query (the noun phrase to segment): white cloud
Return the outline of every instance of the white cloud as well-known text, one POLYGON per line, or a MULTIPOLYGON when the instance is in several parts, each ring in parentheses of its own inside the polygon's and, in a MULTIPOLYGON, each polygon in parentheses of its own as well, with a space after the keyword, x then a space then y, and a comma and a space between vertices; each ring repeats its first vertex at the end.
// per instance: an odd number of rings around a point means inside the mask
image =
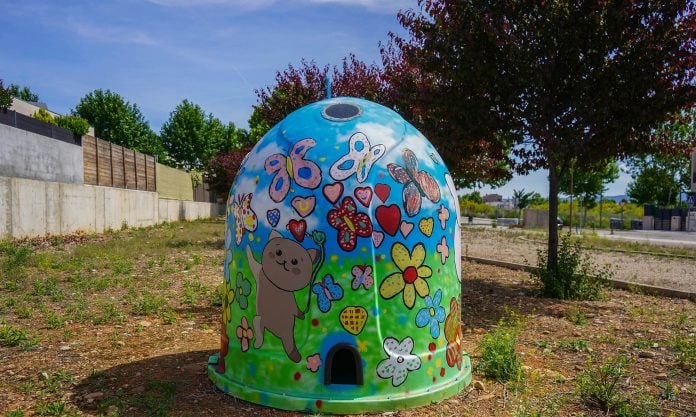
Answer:
POLYGON ((277 0, 147 0, 156 5, 168 7, 190 7, 213 6, 221 6, 246 10, 260 9, 274 4, 277 0))
POLYGON ((306 3, 315 4, 334 4, 352 7, 361 7, 374 12, 387 13, 395 13, 400 10, 405 10, 411 8, 417 8, 417 0, 393 0, 389 1, 379 0, 292 0, 281 2, 277 0, 148 0, 149 2, 160 6, 171 7, 190 7, 213 6, 220 6, 240 9, 246 11, 263 9, 277 4, 285 6, 290 5, 301 6, 306 3))
POLYGON ((79 22, 71 21, 69 24, 73 31, 82 37, 96 41, 103 42, 129 44, 135 44, 151 46, 158 46, 159 42, 146 33, 136 29, 126 27, 106 26, 95 26, 79 22))
POLYGON ((389 1, 379 0, 307 0, 312 3, 323 4, 338 4, 347 6, 362 7, 366 8, 369 10, 377 12, 384 12, 395 13, 400 10, 404 10, 417 7, 417 2, 414 0, 393 0, 389 1))

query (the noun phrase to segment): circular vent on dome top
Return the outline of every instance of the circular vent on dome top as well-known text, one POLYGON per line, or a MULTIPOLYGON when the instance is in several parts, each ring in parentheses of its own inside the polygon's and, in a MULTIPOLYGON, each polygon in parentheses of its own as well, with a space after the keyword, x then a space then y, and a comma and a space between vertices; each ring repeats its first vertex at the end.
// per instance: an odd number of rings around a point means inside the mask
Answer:
POLYGON ((337 104, 332 104, 326 107, 322 110, 322 115, 327 119, 334 121, 347 121, 355 118, 361 115, 362 109, 358 106, 354 104, 342 103, 335 103, 337 104))

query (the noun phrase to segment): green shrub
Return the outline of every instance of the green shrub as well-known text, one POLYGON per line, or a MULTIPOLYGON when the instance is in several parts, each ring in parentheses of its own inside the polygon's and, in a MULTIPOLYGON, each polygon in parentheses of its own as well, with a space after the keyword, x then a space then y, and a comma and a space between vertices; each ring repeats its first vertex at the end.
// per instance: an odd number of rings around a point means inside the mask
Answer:
POLYGON ((4 110, 9 109, 9 108, 12 104, 12 97, 9 91, 4 87, 1 78, 0 80, 0 110, 4 110))
POLYGON ((75 134, 81 136, 85 135, 88 131, 89 127, 88 121, 78 116, 70 115, 65 116, 59 116, 54 119, 57 126, 70 130, 75 134))
POLYGON ((19 409, 15 409, 15 410, 6 411, 3 415, 3 417, 24 417, 25 415, 23 411, 19 409))
POLYGON ((607 280, 613 277, 613 273, 606 267, 596 268, 589 257, 583 253, 579 241, 573 241, 572 236, 563 234, 559 245, 557 269, 552 273, 547 270, 548 258, 548 250, 538 250, 538 268, 532 272, 532 277, 542 285, 542 295, 552 298, 578 300, 595 300, 600 297, 602 288, 606 285, 607 280))
POLYGON ((16 286, 17 282, 23 278, 25 274, 25 268, 28 264, 32 253, 29 248, 22 246, 15 245, 11 243, 0 243, 0 266, 1 277, 3 277, 5 287, 13 283, 11 286, 16 286))
POLYGON ((40 108, 31 116, 35 119, 48 123, 56 125, 54 118, 47 110, 43 108, 40 108))
POLYGON ((692 336, 684 337, 680 335, 675 335, 671 341, 672 348, 675 353, 675 362, 684 370, 693 374, 696 374, 696 339, 692 336))
POLYGON ((521 364, 515 350, 517 333, 517 329, 499 328, 490 333, 484 335, 479 345, 481 353, 481 358, 477 366, 477 371, 488 378, 503 381, 519 381, 521 378, 521 364))
POLYGON ((37 345, 37 342, 31 338, 29 336, 26 330, 17 328, 7 325, 2 325, 0 328, 0 346, 5 346, 9 347, 18 346, 23 350, 27 350, 37 345))

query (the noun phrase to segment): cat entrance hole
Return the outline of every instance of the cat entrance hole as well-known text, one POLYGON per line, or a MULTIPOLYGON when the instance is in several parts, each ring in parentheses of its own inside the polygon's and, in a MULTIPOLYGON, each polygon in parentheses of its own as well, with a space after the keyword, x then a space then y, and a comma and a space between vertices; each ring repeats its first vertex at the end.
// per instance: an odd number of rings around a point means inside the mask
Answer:
POLYGON ((331 349, 327 355, 325 368, 324 383, 326 385, 334 384, 347 385, 363 385, 362 361, 359 354, 353 346, 346 344, 338 344, 331 349))

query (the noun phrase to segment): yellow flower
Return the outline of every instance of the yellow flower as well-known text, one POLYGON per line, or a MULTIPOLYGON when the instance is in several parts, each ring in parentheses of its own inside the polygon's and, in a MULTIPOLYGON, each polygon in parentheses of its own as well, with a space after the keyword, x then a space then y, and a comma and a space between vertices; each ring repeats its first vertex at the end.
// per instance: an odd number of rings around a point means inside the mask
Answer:
POLYGON ((229 286, 227 282, 225 282, 224 297, 222 308, 223 312, 223 323, 227 323, 231 321, 232 317, 232 306, 234 302, 236 294, 235 290, 229 286))
POLYGON ((426 279, 432 276, 432 271, 429 266, 423 265, 426 255, 425 248, 423 243, 418 243, 411 252, 402 244, 398 242, 391 247, 391 253, 392 259, 400 271, 390 275, 384 280, 380 286, 380 295, 386 299, 392 298, 403 291, 403 301, 406 307, 412 309, 415 303, 416 294, 422 298, 429 295, 429 287, 426 279))

